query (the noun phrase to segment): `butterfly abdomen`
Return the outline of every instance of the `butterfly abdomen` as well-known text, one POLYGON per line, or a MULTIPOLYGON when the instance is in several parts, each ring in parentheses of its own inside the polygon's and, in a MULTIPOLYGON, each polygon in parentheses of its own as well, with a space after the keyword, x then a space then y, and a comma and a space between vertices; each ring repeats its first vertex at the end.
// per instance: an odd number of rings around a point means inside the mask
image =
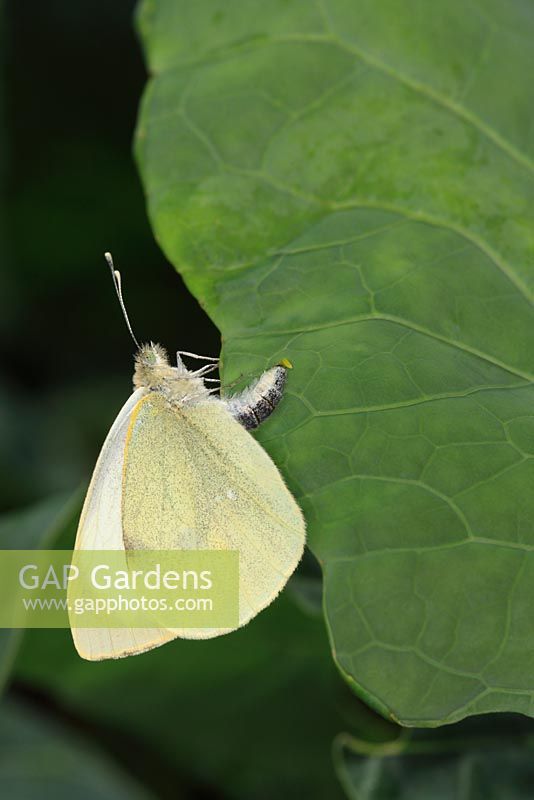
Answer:
POLYGON ((282 396, 287 376, 287 367, 283 365, 278 365, 266 371, 249 387, 243 392, 225 401, 226 406, 234 418, 248 430, 257 428, 274 410, 280 401, 282 396))

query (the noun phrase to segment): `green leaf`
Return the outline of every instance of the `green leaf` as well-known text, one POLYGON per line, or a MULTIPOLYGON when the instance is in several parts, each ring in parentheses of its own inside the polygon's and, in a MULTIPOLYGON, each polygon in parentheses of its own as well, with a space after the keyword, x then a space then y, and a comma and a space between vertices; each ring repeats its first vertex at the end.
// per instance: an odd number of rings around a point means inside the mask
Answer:
MULTIPOLYGON (((533 217, 534 201, 531 75, 534 71, 534 9, 529 1, 437 0, 428 8, 417 1, 323 0, 265 0, 261 2, 148 0, 140 6, 139 24, 152 76, 144 97, 137 132, 137 153, 153 228, 162 248, 223 333, 224 379, 256 372, 285 356, 294 363, 285 401, 258 436, 280 466, 307 515, 310 546, 323 567, 326 614, 336 661, 354 689, 377 709, 409 725, 431 726, 481 712, 509 709, 532 715, 534 704, 534 404, 533 217)), ((194 349, 194 340, 178 345, 194 349)))
POLYGON ((529 800, 534 776, 533 754, 534 748, 532 737, 524 736, 523 741, 516 744, 497 739, 490 743, 456 740, 445 740, 427 735, 412 738, 403 734, 396 742, 375 746, 342 733, 336 740, 334 747, 334 757, 339 778, 349 800, 385 800, 391 798, 398 800, 447 800, 460 797, 464 800, 500 800, 505 797, 509 800, 529 800))
MULTIPOLYGON (((66 527, 79 507, 79 493, 66 495, 62 494, 55 495, 26 509, 4 514, 0 518, 0 550, 44 548, 52 547, 55 539, 66 527)), ((23 630, 0 630, 0 691, 3 689, 8 678, 21 641, 23 630)))
POLYGON ((3 796, 12 800, 70 800, 73 796, 79 800, 149 800, 149 795, 136 784, 100 752, 59 725, 32 711, 23 704, 4 700, 0 708, 0 780, 3 796))

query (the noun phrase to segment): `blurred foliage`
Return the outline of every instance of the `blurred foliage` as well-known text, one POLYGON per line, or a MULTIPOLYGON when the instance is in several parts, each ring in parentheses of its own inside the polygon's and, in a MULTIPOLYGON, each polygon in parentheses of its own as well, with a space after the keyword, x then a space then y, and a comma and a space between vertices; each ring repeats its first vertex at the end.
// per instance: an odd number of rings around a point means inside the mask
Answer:
POLYGON ((534 778, 534 741, 530 722, 510 715, 501 717, 485 718, 482 726, 477 718, 433 732, 403 732, 396 741, 384 744, 372 744, 344 734, 337 737, 334 746, 334 757, 338 774, 349 800, 429 800, 517 800, 530 800, 534 778))
MULTIPOLYGON (((68 631, 32 631, 24 642, 16 670, 17 680, 43 690, 60 706, 102 727, 125 731, 135 742, 136 752, 155 752, 168 770, 175 769, 181 783, 211 786, 215 796, 264 800, 274 797, 334 798, 342 795, 335 779, 330 753, 331 741, 345 723, 343 708, 354 709, 353 714, 367 720, 369 713, 342 684, 332 665, 322 622, 304 616, 283 597, 250 625, 230 636, 202 642, 177 641, 137 658, 91 665, 81 662, 73 650, 68 631)), ((381 736, 390 735, 388 724, 378 718, 375 723, 381 736)))
MULTIPOLYGON (((29 509, 14 512, 0 516, 0 550, 44 548, 53 548, 60 533, 67 530, 79 513, 80 504, 79 493, 67 496, 62 494, 49 497, 29 509)), ((0 630, 0 692, 8 678, 21 640, 22 630, 0 630)), ((67 543, 67 548, 71 545, 67 543)))
POLYGON ((95 743, 89 743, 81 737, 73 737, 72 731, 64 728, 44 715, 30 709, 23 703, 11 700, 3 704, 0 716, 0 780, 3 796, 12 800, 70 800, 74 796, 79 800, 155 800, 155 796, 141 789, 131 777, 124 773, 108 758, 99 751, 95 743))

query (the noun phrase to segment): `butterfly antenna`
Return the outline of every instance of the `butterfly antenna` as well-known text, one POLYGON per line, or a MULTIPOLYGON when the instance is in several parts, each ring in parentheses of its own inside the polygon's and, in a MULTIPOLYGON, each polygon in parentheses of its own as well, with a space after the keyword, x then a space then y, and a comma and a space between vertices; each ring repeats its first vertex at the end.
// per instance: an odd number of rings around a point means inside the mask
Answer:
POLYGON ((140 347, 139 343, 133 332, 128 316, 124 302, 122 293, 121 278, 120 272, 115 269, 111 253, 107 252, 104 254, 111 272, 114 285, 120 305, 128 330, 138 350, 140 347))

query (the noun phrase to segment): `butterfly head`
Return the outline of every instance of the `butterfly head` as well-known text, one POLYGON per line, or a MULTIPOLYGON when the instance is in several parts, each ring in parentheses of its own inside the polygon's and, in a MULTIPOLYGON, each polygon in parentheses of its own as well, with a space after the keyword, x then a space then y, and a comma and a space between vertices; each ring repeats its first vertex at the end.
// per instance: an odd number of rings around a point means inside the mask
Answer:
POLYGON ((167 375, 171 369, 166 351, 162 346, 151 342, 151 343, 141 345, 135 356, 135 366, 133 379, 134 387, 137 388, 143 387, 154 388, 164 382, 167 375))

